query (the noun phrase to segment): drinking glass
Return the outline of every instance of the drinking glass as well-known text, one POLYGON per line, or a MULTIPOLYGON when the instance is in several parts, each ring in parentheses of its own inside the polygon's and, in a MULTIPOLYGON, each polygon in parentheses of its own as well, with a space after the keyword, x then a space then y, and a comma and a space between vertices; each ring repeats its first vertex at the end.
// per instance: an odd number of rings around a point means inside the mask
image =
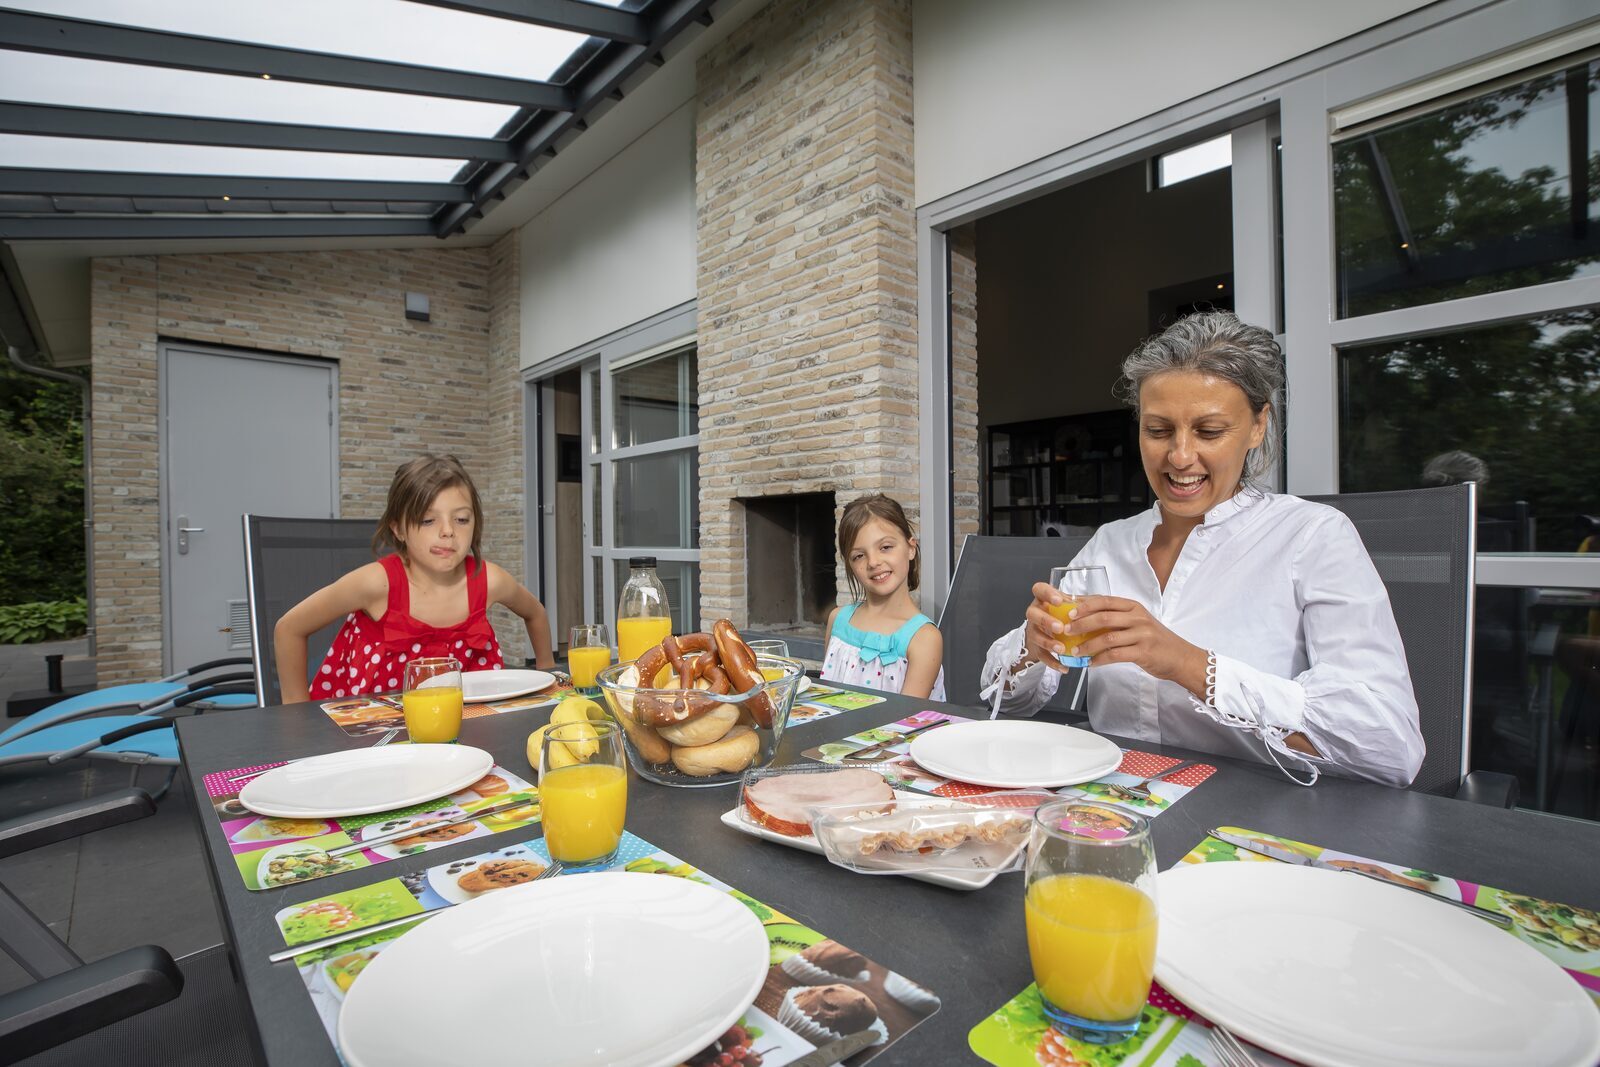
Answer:
MULTIPOLYGON (((758 659, 762 657, 775 657, 783 659, 789 659, 787 642, 779 639, 759 639, 746 642, 758 659)), ((774 681, 782 677, 784 673, 781 668, 769 666, 762 668, 763 676, 769 681, 774 681)))
POLYGON ((595 680, 598 672, 611 664, 612 659, 607 630, 604 624, 585 624, 572 627, 568 649, 568 666, 574 686, 583 694, 591 697, 598 696, 600 692, 595 680))
MULTIPOLYGON (((1109 586, 1106 568, 1097 566, 1064 566, 1052 568, 1049 584, 1067 597, 1063 603, 1049 606, 1050 614, 1064 623, 1069 623, 1068 614, 1083 597, 1109 594, 1109 586)), ((1056 658, 1065 666, 1082 668, 1090 666, 1089 657, 1074 655, 1075 651, 1080 644, 1102 634, 1104 629, 1083 634, 1064 633, 1057 636, 1066 650, 1056 658)))
POLYGON ((1114 1044, 1135 1033, 1150 991, 1157 943, 1156 870, 1148 819, 1112 806, 1063 800, 1042 804, 1035 813, 1026 872, 1025 922, 1031 963, 1046 1014, 1055 1028, 1073 1038, 1095 1044, 1114 1044))
POLYGON ((409 660, 405 666, 402 705, 409 738, 414 743, 455 743, 459 735, 462 719, 463 697, 461 679, 461 663, 452 657, 424 657, 409 660))
POLYGON ((627 780, 620 729, 616 722, 594 722, 553 725, 545 731, 541 745, 538 770, 542 825, 549 856, 571 869, 601 868, 609 864, 617 855, 626 814, 627 780))

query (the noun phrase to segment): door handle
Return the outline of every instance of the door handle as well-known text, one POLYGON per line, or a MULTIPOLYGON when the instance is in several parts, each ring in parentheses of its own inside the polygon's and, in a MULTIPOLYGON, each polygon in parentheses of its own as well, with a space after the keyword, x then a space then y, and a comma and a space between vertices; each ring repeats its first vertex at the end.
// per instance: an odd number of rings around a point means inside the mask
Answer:
POLYGON ((188 555, 189 547, 189 535, 193 533, 204 532, 206 528, 187 525, 191 521, 187 515, 179 515, 177 521, 177 550, 180 555, 188 555))

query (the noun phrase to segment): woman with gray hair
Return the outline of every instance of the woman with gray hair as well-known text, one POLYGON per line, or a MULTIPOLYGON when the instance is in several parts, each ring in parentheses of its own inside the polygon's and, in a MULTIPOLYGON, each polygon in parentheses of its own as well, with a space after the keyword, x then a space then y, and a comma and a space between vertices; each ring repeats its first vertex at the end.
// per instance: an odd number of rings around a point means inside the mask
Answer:
POLYGON ((1029 715, 1053 696, 1062 673, 1063 634, 1090 635, 1074 652, 1088 660, 1089 715, 1095 730, 1167 744, 1303 767, 1311 784, 1323 769, 1403 787, 1413 781, 1425 752, 1404 651, 1384 587, 1351 522, 1334 508, 1265 490, 1257 483, 1271 466, 1283 383, 1282 353, 1268 331, 1242 323, 1229 312, 1191 314, 1142 344, 1123 362, 1121 390, 1137 412, 1141 459, 1156 500, 1150 511, 1100 527, 1072 564, 1105 567, 1113 596, 1082 597, 1065 624, 1047 610, 1066 599, 1046 582, 1035 583, 1026 623, 991 646, 982 679, 1003 712, 1029 715))

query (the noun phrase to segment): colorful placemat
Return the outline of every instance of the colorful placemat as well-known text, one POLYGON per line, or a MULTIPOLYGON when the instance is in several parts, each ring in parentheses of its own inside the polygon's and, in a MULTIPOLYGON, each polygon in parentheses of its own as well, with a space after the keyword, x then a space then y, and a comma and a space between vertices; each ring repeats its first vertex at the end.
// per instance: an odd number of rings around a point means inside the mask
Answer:
POLYGON ((251 777, 228 781, 236 776, 257 774, 284 764, 276 761, 205 774, 204 785, 243 881, 249 890, 271 889, 370 866, 464 840, 482 837, 539 822, 537 787, 497 764, 481 779, 457 793, 421 804, 376 814, 328 819, 286 819, 258 816, 242 806, 237 797, 251 777), (335 857, 325 856, 328 850, 352 843, 370 826, 372 836, 399 828, 409 821, 417 826, 418 837, 403 838, 335 857), (527 797, 528 804, 477 820, 469 820, 429 832, 427 822, 495 805, 516 795, 527 797))
MULTIPOLYGON (((921 767, 909 757, 910 733, 939 728, 928 724, 968 720, 928 709, 881 727, 869 729, 804 751, 802 756, 821 762, 838 764, 870 747, 876 755, 873 762, 850 762, 854 765, 878 769, 892 786, 952 798, 975 796, 997 791, 993 788, 948 780, 921 767)), ((1150 752, 1124 749, 1119 769, 1091 782, 1052 790, 1063 797, 1113 804, 1152 818, 1163 813, 1216 772, 1213 765, 1197 763, 1163 779, 1148 783, 1148 799, 1124 791, 1147 783, 1148 778, 1184 761, 1150 752)))
MULTIPOLYGON (((396 729, 404 733, 405 725, 399 692, 337 699, 320 704, 321 708, 345 734, 354 737, 366 737, 396 729)), ((574 692, 571 682, 559 681, 554 685, 539 692, 492 702, 463 704, 463 719, 471 719, 549 705, 574 692)))
MULTIPOLYGON (((1156 983, 1153 987, 1136 1035, 1117 1045, 1093 1046, 1071 1039, 1052 1028, 1045 1017, 1036 985, 1031 985, 969 1032, 969 1044, 976 1054, 999 1067, 1037 1067, 1041 1065, 1082 1065, 1094 1067, 1226 1067, 1209 1047, 1209 1024, 1156 983)), ((1600 913, 1519 895, 1407 866, 1367 858, 1248 829, 1219 826, 1219 831, 1338 865, 1355 867, 1371 874, 1513 918, 1511 932, 1561 966, 1588 991, 1600 1010, 1600 913)), ((1213 862, 1279 862, 1208 836, 1178 862, 1182 864, 1213 862)), ((1253 1047, 1251 1053, 1263 1067, 1290 1062, 1253 1047)))
MULTIPOLYGON (((761 920, 769 941, 771 967, 753 1006, 713 1045, 687 1060, 689 1067, 781 1067, 827 1043, 827 1038, 809 1036, 794 999, 810 987, 840 983, 864 995, 877 1011, 882 1041, 843 1062, 852 1065, 864 1064, 939 1010, 939 996, 868 958, 854 976, 827 975, 809 962, 836 946, 829 938, 625 831, 616 861, 606 869, 686 878, 733 895, 761 920)), ((550 863, 541 838, 279 910, 275 918, 288 946, 462 902, 530 879, 550 863)), ((413 925, 405 925, 296 957, 294 962, 334 1047, 338 1015, 345 995, 369 963, 413 925)))

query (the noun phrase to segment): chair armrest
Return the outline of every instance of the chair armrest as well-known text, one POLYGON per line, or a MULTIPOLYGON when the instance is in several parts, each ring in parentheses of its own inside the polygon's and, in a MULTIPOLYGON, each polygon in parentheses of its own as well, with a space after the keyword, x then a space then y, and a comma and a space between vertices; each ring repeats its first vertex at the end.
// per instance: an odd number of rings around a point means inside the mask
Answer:
POLYGON ((146 945, 133 948, 37 982, 0 997, 0 1064, 11 1064, 176 998, 183 988, 183 975, 174 960, 161 948, 146 945))
POLYGON ((1468 773, 1456 794, 1456 799, 1508 809, 1513 808, 1519 798, 1519 783, 1516 777, 1504 773, 1478 770, 1468 773))
POLYGON ((156 812, 155 802, 146 791, 136 788, 124 788, 0 821, 0 859, 70 838, 147 816, 156 812))
POLYGON ((213 669, 224 666, 231 666, 254 665, 253 659, 249 657, 232 657, 213 660, 194 665, 174 676, 174 679, 191 676, 213 669))

